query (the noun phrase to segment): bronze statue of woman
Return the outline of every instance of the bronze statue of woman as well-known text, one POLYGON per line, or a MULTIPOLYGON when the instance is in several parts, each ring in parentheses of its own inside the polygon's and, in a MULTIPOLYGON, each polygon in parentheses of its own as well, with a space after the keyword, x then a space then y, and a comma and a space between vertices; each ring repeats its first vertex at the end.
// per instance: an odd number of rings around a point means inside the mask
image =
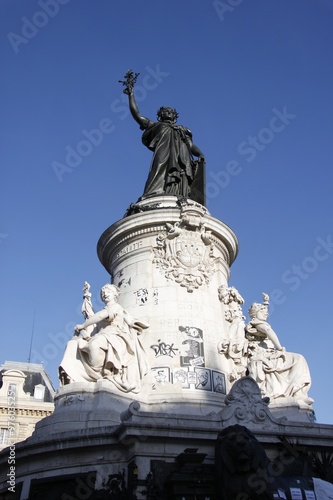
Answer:
POLYGON ((134 85, 139 74, 134 74, 131 70, 126 73, 124 81, 120 81, 125 86, 124 93, 128 94, 130 111, 133 117, 143 131, 142 140, 143 144, 154 153, 144 191, 141 199, 162 195, 172 195, 192 199, 204 205, 205 201, 204 173, 205 161, 203 153, 192 141, 192 134, 189 129, 176 123, 179 114, 174 108, 162 107, 157 112, 158 121, 154 122, 140 115, 134 96, 134 85), (198 156, 198 160, 193 159, 198 156))

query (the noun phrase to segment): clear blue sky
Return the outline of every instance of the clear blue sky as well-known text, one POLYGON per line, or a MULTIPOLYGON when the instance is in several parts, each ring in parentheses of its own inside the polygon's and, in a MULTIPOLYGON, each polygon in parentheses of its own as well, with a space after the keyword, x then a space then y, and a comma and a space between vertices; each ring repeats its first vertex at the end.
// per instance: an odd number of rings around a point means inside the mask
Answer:
POLYGON ((287 350, 305 355, 313 377, 311 394, 319 423, 333 423, 333 400, 330 370, 332 365, 333 237, 332 217, 333 39, 333 5, 331 0, 227 0, 220 2, 191 0, 99 1, 87 0, 1 0, 1 59, 2 63, 0 128, 2 177, 0 230, 2 331, 1 360, 27 361, 35 312, 32 361, 43 361, 57 387, 56 371, 63 352, 65 337, 70 338, 73 324, 81 321, 82 285, 88 279, 95 298, 109 277, 97 258, 96 245, 103 230, 122 217, 127 207, 141 195, 152 155, 141 143, 141 132, 124 105, 120 80, 128 68, 140 72, 138 100, 141 114, 153 118, 160 105, 177 107, 180 123, 192 129, 195 142, 204 152, 207 160, 208 207, 212 215, 227 223, 236 232, 240 245, 239 256, 232 267, 231 282, 246 299, 244 311, 266 291, 273 299, 271 322, 287 350), (103 132, 90 136, 90 131, 102 127, 103 132), (96 143, 87 147, 87 135, 96 143), (74 158, 72 151, 79 149, 81 155, 74 158))

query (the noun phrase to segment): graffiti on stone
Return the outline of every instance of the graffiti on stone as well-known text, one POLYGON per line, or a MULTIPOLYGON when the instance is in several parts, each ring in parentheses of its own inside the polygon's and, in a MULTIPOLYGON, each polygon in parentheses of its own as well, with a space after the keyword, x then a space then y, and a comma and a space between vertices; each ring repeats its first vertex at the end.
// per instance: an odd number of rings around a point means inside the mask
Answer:
POLYGON ((120 288, 125 288, 129 286, 130 286, 131 282, 131 278, 130 277, 128 278, 125 277, 123 278, 119 281, 117 286, 120 288))
POLYGON ((180 325, 179 330, 181 333, 183 338, 182 345, 182 350, 180 358, 180 366, 205 366, 204 352, 203 335, 203 331, 197 327, 189 326, 181 327, 180 325))
POLYGON ((195 368, 195 371, 197 375, 197 380, 195 386, 196 389, 211 391, 211 377, 210 370, 207 369, 195 368))
POLYGON ((156 344, 151 345, 150 348, 154 350, 155 356, 156 357, 164 356, 168 356, 172 358, 176 356, 177 354, 178 348, 174 347, 174 344, 168 344, 164 342, 159 339, 156 344))
POLYGON ((169 367, 157 367, 151 369, 153 381, 152 388, 155 391, 157 386, 165 384, 170 382, 170 371, 169 367))
POLYGON ((148 290, 145 288, 141 288, 132 293, 134 293, 136 295, 137 299, 137 303, 138 302, 140 306, 143 306, 147 303, 148 299, 148 290))
POLYGON ((188 379, 188 368, 178 368, 180 369, 175 369, 173 372, 173 383, 180 383, 182 387, 182 389, 189 388, 190 388, 190 385, 188 379))
POLYGON ((213 386, 213 391, 216 392, 223 394, 226 394, 226 387, 225 376, 223 373, 212 370, 213 386))
POLYGON ((196 372, 192 371, 189 371, 188 374, 188 378, 189 384, 193 384, 195 385, 197 381, 197 376, 196 372))
POLYGON ((131 284, 131 277, 125 274, 124 269, 120 269, 114 276, 114 283, 118 288, 122 288, 123 289, 129 287, 131 284))
POLYGON ((159 301, 159 294, 158 289, 154 289, 153 292, 153 299, 154 305, 158 305, 159 301))

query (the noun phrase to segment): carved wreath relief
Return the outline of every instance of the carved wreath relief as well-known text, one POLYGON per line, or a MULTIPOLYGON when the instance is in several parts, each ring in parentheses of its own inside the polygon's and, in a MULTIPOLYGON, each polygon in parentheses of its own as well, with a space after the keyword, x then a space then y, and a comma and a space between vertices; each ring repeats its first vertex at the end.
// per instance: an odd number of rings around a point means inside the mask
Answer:
POLYGON ((191 207, 187 209, 183 207, 180 221, 173 224, 166 223, 164 231, 158 235, 154 252, 154 259, 153 261, 164 274, 167 279, 171 279, 183 286, 190 292, 204 284, 208 284, 214 272, 214 258, 213 254, 214 246, 211 239, 211 233, 206 230, 202 215, 198 208, 191 207))

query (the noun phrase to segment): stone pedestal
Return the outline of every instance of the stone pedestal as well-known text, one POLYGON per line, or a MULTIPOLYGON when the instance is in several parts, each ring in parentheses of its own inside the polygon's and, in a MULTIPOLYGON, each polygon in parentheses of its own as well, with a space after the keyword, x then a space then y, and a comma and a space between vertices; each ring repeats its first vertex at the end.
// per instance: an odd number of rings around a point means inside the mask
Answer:
MULTIPOLYGON (((284 417, 277 418, 271 414, 266 401, 262 399, 259 388, 253 379, 246 377, 235 383, 219 412, 208 412, 203 401, 202 416, 194 415, 187 411, 187 404, 178 405, 178 411, 157 411, 155 406, 148 408, 134 401, 124 411, 120 411, 125 401, 111 394, 104 383, 91 385, 91 391, 78 387, 70 394, 70 384, 60 391, 54 415, 39 422, 33 436, 15 447, 16 466, 15 470, 16 498, 22 500, 35 498, 62 499, 106 499, 111 498, 133 500, 178 500, 183 497, 192 499, 194 494, 216 500, 220 497, 216 488, 215 457, 218 436, 221 431, 238 423, 252 431, 265 450, 272 465, 270 469, 273 480, 278 484, 286 485, 286 492, 293 483, 291 476, 303 476, 307 452, 319 455, 323 450, 330 451, 333 445, 333 426, 289 421, 284 417), (119 414, 119 423, 114 421, 119 414)), ((10 451, 8 447, 0 455, 0 498, 8 499, 8 458, 10 451)), ((260 474, 257 483, 259 492, 271 484, 272 479, 260 474)), ((307 471, 307 485, 311 483, 311 472, 307 471)))
POLYGON ((144 382, 143 389, 137 396, 137 400, 147 403, 189 404, 193 412, 195 406, 200 414, 203 399, 207 408, 220 407, 224 396, 229 389, 227 375, 224 371, 222 356, 218 352, 217 345, 224 337, 226 329, 225 319, 217 289, 222 285, 227 286, 231 265, 237 254, 237 239, 229 227, 211 216, 204 207, 190 200, 180 205, 175 197, 157 197, 141 202, 135 207, 138 212, 112 225, 101 237, 98 244, 98 254, 102 263, 112 277, 112 282, 122 290, 118 301, 131 315, 149 324, 149 329, 142 334, 141 341, 147 353, 150 371, 144 382))
MULTIPOLYGON (((107 229, 98 241, 98 254, 112 281, 120 289, 119 304, 132 316, 150 326, 139 335, 148 359, 148 372, 142 379, 141 389, 138 393, 121 391, 108 377, 96 381, 76 381, 63 386, 56 393, 54 414, 38 423, 32 437, 16 446, 15 492, 18 499, 39 498, 103 499, 110 498, 133 500, 178 500, 182 498, 220 498, 216 485, 215 452, 219 432, 233 425, 240 424, 253 432, 272 462, 279 467, 272 467, 276 484, 285 484, 287 490, 291 483, 284 475, 299 475, 299 450, 306 450, 316 453, 333 448, 333 426, 315 424, 311 407, 301 409, 293 397, 270 406, 254 379, 242 375, 239 359, 243 355, 238 340, 244 337, 243 299, 234 287, 228 288, 230 267, 237 255, 238 241, 230 228, 210 215, 206 208, 190 200, 182 202, 171 196, 146 199, 130 207, 127 216, 107 229), (234 350, 228 359, 222 348, 226 340, 232 337, 234 350), (233 369, 236 378, 230 377, 233 369), (292 465, 294 472, 287 473, 292 465)), ((7 447, 0 455, 0 500, 8 495, 8 458, 10 451, 7 447)), ((260 478, 260 485, 268 485, 266 478, 260 478)))

